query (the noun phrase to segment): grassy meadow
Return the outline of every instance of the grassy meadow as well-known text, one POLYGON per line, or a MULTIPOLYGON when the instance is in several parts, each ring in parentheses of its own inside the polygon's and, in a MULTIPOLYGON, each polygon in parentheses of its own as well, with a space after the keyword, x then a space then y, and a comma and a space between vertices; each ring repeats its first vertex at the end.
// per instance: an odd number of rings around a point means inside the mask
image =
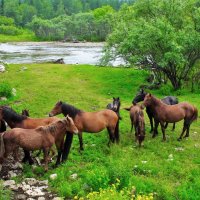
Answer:
MULTIPOLYGON (((39 179, 48 179, 50 174, 57 172, 58 176, 56 180, 49 180, 52 191, 56 192, 59 196, 68 199, 72 198, 77 199, 107 199, 111 200, 130 199, 175 199, 196 200, 200 198, 200 120, 192 124, 189 138, 179 142, 177 140, 181 132, 183 122, 179 122, 174 132, 171 131, 172 125, 171 123, 166 131, 167 138, 167 142, 162 142, 162 136, 160 128, 158 137, 152 139, 149 131, 151 127, 145 111, 146 132, 146 136, 143 147, 139 149, 134 140, 134 134, 130 132, 130 123, 129 114, 126 110, 121 109, 120 134, 121 141, 119 145, 112 145, 109 149, 107 145, 108 139, 108 135, 106 130, 96 134, 84 133, 83 138, 85 150, 81 155, 77 149, 79 149, 78 137, 74 135, 74 139, 68 161, 57 168, 50 164, 49 170, 46 174, 41 166, 34 169, 24 164, 24 170, 23 177, 14 178, 19 182, 25 177, 36 177, 39 179), (69 176, 75 173, 78 175, 77 179, 73 179, 69 176)), ((9 104, 14 109, 19 112, 23 109, 28 109, 31 117, 45 117, 59 99, 86 111, 94 111, 104 109, 108 103, 112 102, 112 97, 120 96, 121 102, 121 108, 130 106, 133 98, 137 92, 140 85, 145 84, 145 79, 148 75, 145 71, 128 68, 97 67, 86 65, 27 64, 27 65, 13 65, 7 67, 8 71, 0 75, 0 82, 4 81, 10 83, 12 87, 17 90, 17 96, 11 99, 7 102, 0 102, 0 104, 9 104), (24 71, 20 70, 22 66, 26 66, 28 69, 24 71)), ((166 95, 177 95, 180 101, 188 101, 200 109, 200 94, 193 94, 185 90, 180 92, 172 93, 168 87, 159 89, 151 92, 160 98, 166 95)))

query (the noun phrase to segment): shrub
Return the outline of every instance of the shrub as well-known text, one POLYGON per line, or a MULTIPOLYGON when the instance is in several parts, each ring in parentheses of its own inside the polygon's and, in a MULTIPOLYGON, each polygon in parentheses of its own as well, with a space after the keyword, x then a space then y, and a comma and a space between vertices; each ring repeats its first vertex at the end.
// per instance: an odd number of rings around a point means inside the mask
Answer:
POLYGON ((0 28, 0 34, 14 35, 18 35, 21 34, 21 30, 18 28, 14 26, 9 26, 1 25, 0 28))
POLYGON ((0 97, 7 97, 8 98, 12 96, 12 89, 9 83, 5 82, 1 82, 3 83, 0 83, 0 97))

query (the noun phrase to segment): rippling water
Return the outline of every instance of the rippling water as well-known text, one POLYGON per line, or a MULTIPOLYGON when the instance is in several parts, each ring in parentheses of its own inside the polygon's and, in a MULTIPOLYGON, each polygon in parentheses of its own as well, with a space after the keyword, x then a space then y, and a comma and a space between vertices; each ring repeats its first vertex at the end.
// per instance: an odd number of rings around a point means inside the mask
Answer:
POLYGON ((52 60, 56 60, 63 57, 65 64, 91 64, 93 65, 98 64, 100 58, 102 57, 103 43, 71 43, 51 42, 23 42, 18 43, 0 43, 0 58, 3 62, 12 63, 30 63, 51 62, 52 60))

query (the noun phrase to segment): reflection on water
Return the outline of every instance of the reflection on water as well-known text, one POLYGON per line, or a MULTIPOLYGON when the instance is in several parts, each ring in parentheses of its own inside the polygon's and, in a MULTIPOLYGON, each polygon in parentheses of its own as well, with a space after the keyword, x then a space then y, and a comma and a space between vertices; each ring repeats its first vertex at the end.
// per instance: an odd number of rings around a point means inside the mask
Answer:
POLYGON ((0 43, 0 58, 3 62, 12 63, 28 63, 49 62, 63 57, 66 64, 77 64, 75 63, 82 64, 98 64, 99 60, 102 55, 103 43, 78 43, 76 44, 72 43, 42 42, 35 42, 37 43, 29 42, 22 43, 0 43))

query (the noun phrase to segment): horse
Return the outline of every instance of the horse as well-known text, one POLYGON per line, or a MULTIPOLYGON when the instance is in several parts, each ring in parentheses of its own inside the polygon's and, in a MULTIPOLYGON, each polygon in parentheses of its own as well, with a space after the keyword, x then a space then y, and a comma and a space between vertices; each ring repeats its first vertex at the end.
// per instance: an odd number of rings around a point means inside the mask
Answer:
MULTIPOLYGON (((83 150, 83 147, 82 132, 95 133, 99 132, 106 128, 107 128, 109 135, 109 140, 108 145, 110 145, 110 142, 114 143, 116 139, 117 144, 119 141, 119 118, 117 114, 113 111, 108 109, 96 112, 86 112, 79 109, 69 104, 65 103, 61 101, 58 101, 50 112, 49 115, 51 117, 62 113, 64 116, 69 115, 73 119, 75 124, 79 131, 78 135, 79 139, 80 147, 80 151, 83 150)), ((66 154, 65 150, 63 153, 66 154)), ((64 150, 66 146, 67 145, 65 145, 64 150)), ((64 157, 67 155, 63 155, 64 157)))
MULTIPOLYGON (((173 96, 168 96, 160 100, 164 103, 168 105, 174 105, 179 103, 177 98, 173 96)), ((142 89, 135 97, 132 102, 132 104, 135 104, 139 102, 143 101, 147 93, 142 89)), ((150 132, 153 132, 154 128, 153 121, 153 117, 154 119, 153 113, 150 108, 150 107, 147 106, 146 108, 146 112, 149 118, 150 122, 151 128, 150 132)), ((172 131, 176 130, 175 129, 175 123, 173 123, 173 126, 172 131)), ((168 124, 167 122, 165 125, 165 128, 167 128, 168 124)))
MULTIPOLYGON (((7 106, 1 106, 0 109, 0 120, 2 120, 6 121, 10 128, 19 128, 30 129, 34 129, 40 126, 45 126, 50 124, 60 119, 56 117, 38 118, 31 118, 24 115, 21 115, 15 112, 14 110, 7 106)), ((33 161, 30 155, 29 151, 25 150, 24 151, 25 157, 24 155, 23 162, 29 161, 29 164, 33 164, 33 161)), ((57 160, 56 165, 60 164, 60 161, 62 153, 63 152, 59 151, 57 156, 57 160)), ((62 161, 64 161, 63 158, 62 161)))
POLYGON ((136 104, 137 105, 133 105, 129 108, 125 108, 125 110, 129 111, 130 115, 131 123, 131 134, 133 130, 133 125, 135 129, 135 137, 136 143, 138 140, 139 146, 140 148, 141 146, 141 145, 145 138, 145 127, 144 114, 142 109, 141 106, 136 104))
POLYGON ((163 140, 165 141, 166 140, 164 122, 172 123, 184 120, 184 123, 182 132, 179 138, 178 137, 179 142, 181 140, 183 136, 185 131, 186 131, 186 135, 183 137, 189 137, 189 133, 190 127, 193 121, 197 120, 198 116, 198 112, 197 108, 190 104, 186 102, 180 103, 173 105, 168 105, 164 103, 163 102, 152 95, 151 94, 147 94, 143 102, 143 107, 147 107, 148 106, 151 110, 153 114, 155 120, 155 124, 154 134, 155 136, 159 122, 161 125, 161 127, 163 135, 163 140))
POLYGON ((114 96, 113 98, 113 102, 108 104, 107 104, 106 108, 114 111, 119 117, 119 119, 121 119, 119 111, 120 109, 121 104, 120 99, 119 97, 115 98, 114 96))
POLYGON ((58 120, 46 126, 41 126, 35 129, 14 128, 5 132, 1 133, 0 138, 1 138, 0 159, 0 164, 2 164, 4 159, 11 153, 13 153, 13 156, 16 161, 18 161, 18 151, 19 147, 20 147, 29 151, 38 150, 43 150, 44 154, 45 167, 44 168, 46 172, 48 169, 48 159, 49 161, 48 153, 52 146, 55 144, 58 151, 61 151, 63 147, 63 143, 65 134, 65 131, 68 131, 72 133, 78 133, 78 130, 74 124, 73 120, 68 115, 66 118, 58 120))

